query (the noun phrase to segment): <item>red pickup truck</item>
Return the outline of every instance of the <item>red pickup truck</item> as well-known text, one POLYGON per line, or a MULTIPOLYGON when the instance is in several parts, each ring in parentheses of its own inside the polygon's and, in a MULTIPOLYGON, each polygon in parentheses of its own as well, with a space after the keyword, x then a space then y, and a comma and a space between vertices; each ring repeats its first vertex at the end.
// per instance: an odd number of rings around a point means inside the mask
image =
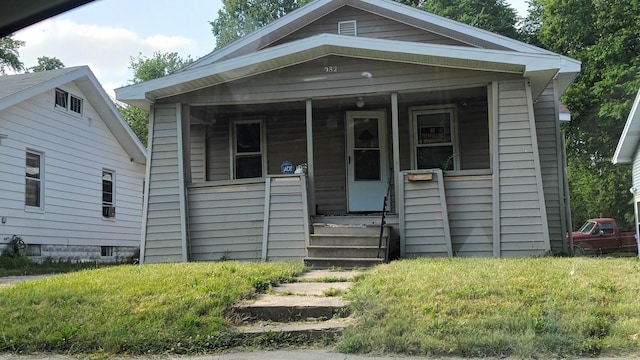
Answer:
POLYGON ((582 225, 578 231, 572 233, 573 238, 574 252, 575 256, 586 255, 597 255, 621 252, 633 252, 637 253, 638 249, 637 241, 635 238, 635 232, 631 231, 621 233, 614 218, 599 218, 597 219, 589 219, 582 225))

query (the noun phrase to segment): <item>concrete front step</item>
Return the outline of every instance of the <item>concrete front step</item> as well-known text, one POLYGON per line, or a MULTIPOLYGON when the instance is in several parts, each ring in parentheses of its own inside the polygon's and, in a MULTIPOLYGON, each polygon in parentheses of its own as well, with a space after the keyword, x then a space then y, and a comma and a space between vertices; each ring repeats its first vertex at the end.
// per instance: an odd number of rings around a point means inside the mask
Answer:
POLYGON ((294 339, 298 341, 304 341, 331 340, 342 334, 343 329, 347 327, 352 322, 350 318, 336 318, 323 321, 312 321, 288 323, 259 322, 235 328, 246 336, 255 338, 267 334, 277 334, 288 339, 294 339))
POLYGON ((335 317, 345 317, 349 315, 350 311, 349 305, 345 300, 335 297, 300 296, 296 295, 291 296, 271 295, 261 295, 256 300, 240 305, 235 308, 235 313, 241 316, 242 319, 249 320, 265 320, 279 322, 287 322, 304 320, 309 318, 318 319, 329 319, 335 317))
POLYGON ((304 259, 305 265, 315 269, 328 269, 333 268, 350 269, 365 268, 375 266, 384 263, 384 259, 374 258, 316 258, 308 257, 304 259))
MULTIPOLYGON (((314 222, 313 225, 314 235, 328 234, 351 235, 360 236, 380 236, 380 225, 351 224, 343 224, 321 223, 314 222)), ((383 226, 383 236, 388 236, 389 230, 389 226, 383 226)))
POLYGON ((274 293, 280 295, 295 295, 318 296, 333 296, 345 294, 349 290, 353 283, 344 281, 346 282, 328 282, 324 283, 318 282, 304 282, 281 284, 273 289, 274 293))
MULTIPOLYGON (((311 234, 310 238, 309 245, 314 246, 378 246, 379 242, 379 235, 368 236, 362 235, 334 234, 311 234)), ((383 245, 385 242, 386 237, 383 236, 383 245)))
POLYGON ((384 258, 386 251, 385 247, 380 248, 377 245, 373 246, 307 246, 308 252, 308 257, 311 258, 377 258, 379 253, 384 258))

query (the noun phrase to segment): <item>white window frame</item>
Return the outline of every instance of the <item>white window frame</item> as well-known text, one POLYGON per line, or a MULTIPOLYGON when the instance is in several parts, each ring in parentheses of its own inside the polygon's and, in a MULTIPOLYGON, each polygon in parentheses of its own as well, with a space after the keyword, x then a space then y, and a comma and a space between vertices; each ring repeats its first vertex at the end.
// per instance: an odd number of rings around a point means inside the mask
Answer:
POLYGON ((116 172, 112 170, 103 168, 101 174, 101 208, 102 218, 105 220, 115 220, 116 216, 115 212, 113 216, 105 216, 105 206, 107 206, 115 208, 116 204, 116 172), (104 197, 105 192, 104 191, 104 179, 105 173, 109 173, 111 176, 111 202, 105 202, 104 197))
POLYGON ((31 149, 26 149, 25 154, 25 209, 33 211, 44 211, 44 153, 42 152, 31 149), (37 180, 39 188, 39 205, 37 206, 28 205, 26 201, 27 184, 27 180, 37 180), (38 155, 39 159, 39 178, 35 179, 31 177, 28 177, 26 173, 27 159, 28 154, 38 155))
MULTIPOLYGON (((264 178, 267 171, 266 167, 267 165, 266 142, 265 125, 265 120, 262 116, 257 118, 243 119, 234 120, 230 121, 230 128, 229 133, 231 134, 230 139, 230 178, 236 180, 236 157, 238 156, 236 152, 236 144, 237 140, 236 131, 236 125, 258 123, 260 126, 260 145, 261 165, 261 178, 264 178)), ((242 154, 248 156, 252 156, 258 154, 258 153, 253 152, 242 154)))
POLYGON ((418 169, 417 158, 417 149, 420 147, 433 147, 452 146, 453 150, 453 171, 460 171, 460 161, 459 140, 457 134, 457 109, 455 104, 444 104, 446 105, 426 106, 416 107, 410 108, 411 124, 411 159, 412 169, 418 169), (419 132, 417 128, 418 124, 418 116, 428 114, 442 114, 448 112, 450 119, 451 142, 431 144, 419 144, 418 137, 419 132))
POLYGON ((65 90, 59 88, 55 88, 54 103, 56 108, 74 114, 78 116, 82 116, 84 106, 82 98, 72 94, 65 90), (64 104, 58 104, 58 94, 64 95, 64 104), (79 107, 76 112, 75 106, 71 106, 74 101, 79 107))

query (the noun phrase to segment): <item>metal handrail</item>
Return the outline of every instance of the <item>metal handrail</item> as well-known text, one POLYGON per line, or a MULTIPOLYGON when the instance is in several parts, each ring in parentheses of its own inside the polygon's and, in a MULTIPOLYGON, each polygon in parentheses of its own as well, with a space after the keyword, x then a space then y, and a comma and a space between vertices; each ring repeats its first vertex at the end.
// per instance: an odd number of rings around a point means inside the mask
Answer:
MULTIPOLYGON (((380 254, 382 246, 382 241, 384 230, 386 223, 386 216, 388 200, 390 193, 392 176, 389 176, 387 189, 383 201, 381 220, 379 238, 379 242, 378 249, 377 258, 380 258, 380 254)), ((386 260, 386 253, 389 249, 386 249, 385 254, 385 262, 386 260)), ((388 243, 387 246, 388 248, 388 243)))

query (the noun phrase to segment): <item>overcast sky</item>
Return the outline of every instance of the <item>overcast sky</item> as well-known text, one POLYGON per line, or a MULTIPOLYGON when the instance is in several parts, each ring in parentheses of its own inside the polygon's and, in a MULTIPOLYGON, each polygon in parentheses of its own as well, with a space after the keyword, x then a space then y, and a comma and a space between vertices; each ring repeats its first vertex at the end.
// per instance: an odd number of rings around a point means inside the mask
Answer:
MULTIPOLYGON (((20 58, 26 67, 35 66, 39 56, 57 57, 67 66, 89 65, 92 70, 105 89, 113 96, 113 89, 126 85, 133 76, 129 66, 131 56, 136 57, 140 53, 149 57, 154 51, 179 53, 183 57, 189 56, 196 59, 212 51, 215 46, 215 41, 209 22, 215 19, 222 5, 222 0, 97 0, 68 12, 18 31, 14 38, 25 41, 26 45, 20 49, 20 58)), ((527 6, 524 0, 508 0, 521 16, 525 16, 527 6)))

